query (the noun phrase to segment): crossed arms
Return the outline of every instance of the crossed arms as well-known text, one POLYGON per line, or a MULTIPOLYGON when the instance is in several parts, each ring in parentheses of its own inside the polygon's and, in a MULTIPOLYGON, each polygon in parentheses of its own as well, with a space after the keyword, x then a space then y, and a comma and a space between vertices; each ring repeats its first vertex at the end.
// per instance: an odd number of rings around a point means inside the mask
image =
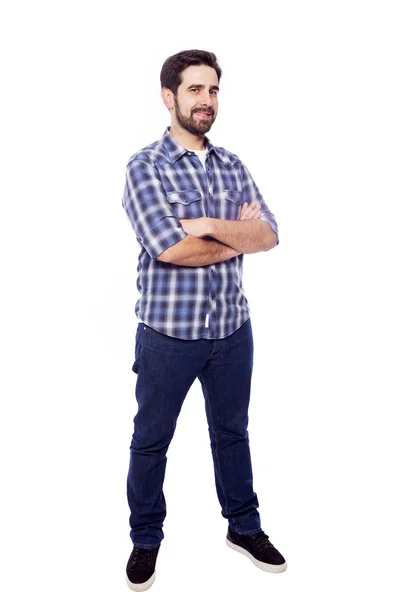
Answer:
POLYGON ((228 220, 205 217, 190 219, 177 219, 167 198, 159 169, 146 155, 145 157, 134 157, 127 165, 126 182, 122 203, 136 234, 137 239, 152 259, 183 266, 205 266, 228 260, 243 253, 252 253, 269 250, 277 244, 275 221, 250 174, 243 164, 239 167, 243 196, 257 199, 250 203, 245 202, 242 206, 238 220, 228 220))
POLYGON ((183 230, 187 233, 186 237, 162 252, 157 258, 162 261, 185 266, 205 266, 224 261, 244 253, 254 253, 271 249, 277 244, 277 237, 268 223, 260 219, 261 207, 256 201, 249 205, 245 202, 242 207, 239 220, 226 220, 203 217, 195 219, 184 219, 180 220, 183 230))

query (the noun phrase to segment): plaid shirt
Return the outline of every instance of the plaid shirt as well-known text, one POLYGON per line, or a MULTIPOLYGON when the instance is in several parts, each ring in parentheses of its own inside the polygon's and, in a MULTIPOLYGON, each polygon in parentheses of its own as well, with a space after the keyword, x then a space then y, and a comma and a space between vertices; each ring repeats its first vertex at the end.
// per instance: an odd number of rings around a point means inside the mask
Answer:
POLYGON ((240 327, 250 316, 248 304, 242 284, 243 254, 219 263, 197 267, 180 266, 158 260, 158 256, 169 247, 187 237, 178 219, 194 219, 203 216, 228 220, 239 220, 241 205, 245 202, 258 201, 262 206, 261 218, 269 223, 274 232, 278 235, 277 224, 248 170, 236 155, 220 147, 215 147, 206 136, 204 142, 207 152, 205 170, 196 154, 180 145, 171 135, 168 126, 161 140, 154 142, 133 155, 127 165, 125 190, 122 203, 136 234, 140 246, 137 287, 141 295, 135 306, 136 317, 150 327, 166 335, 182 339, 219 339, 227 337, 240 327))

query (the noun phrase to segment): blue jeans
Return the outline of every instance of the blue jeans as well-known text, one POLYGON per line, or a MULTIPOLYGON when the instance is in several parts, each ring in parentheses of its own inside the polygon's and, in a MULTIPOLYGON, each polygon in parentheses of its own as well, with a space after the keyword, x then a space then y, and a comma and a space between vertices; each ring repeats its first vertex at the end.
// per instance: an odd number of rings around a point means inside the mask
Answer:
POLYGON ((253 488, 253 480, 248 431, 248 412, 253 364, 253 339, 250 318, 241 327, 228 337, 218 340, 209 339, 183 340, 164 335, 142 323, 138 324, 136 336, 135 361, 132 370, 137 373, 136 392, 138 408, 134 421, 134 429, 130 449, 130 458, 127 486, 128 503, 131 511, 129 522, 131 529, 130 537, 135 546, 150 549, 156 547, 164 537, 162 528, 166 513, 166 504, 163 492, 167 450, 173 437, 178 417, 184 400, 196 377, 200 380, 204 397, 214 468, 216 489, 223 515, 236 533, 253 534, 262 531, 258 509, 258 500, 253 488))

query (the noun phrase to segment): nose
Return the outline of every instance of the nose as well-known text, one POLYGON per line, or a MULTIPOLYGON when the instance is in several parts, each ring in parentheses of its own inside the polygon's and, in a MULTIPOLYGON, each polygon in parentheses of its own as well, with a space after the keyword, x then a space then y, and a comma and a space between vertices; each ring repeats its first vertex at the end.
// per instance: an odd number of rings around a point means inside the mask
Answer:
POLYGON ((210 107, 213 105, 213 100, 214 96, 210 94, 210 92, 206 90, 203 90, 200 98, 199 102, 201 106, 210 107))

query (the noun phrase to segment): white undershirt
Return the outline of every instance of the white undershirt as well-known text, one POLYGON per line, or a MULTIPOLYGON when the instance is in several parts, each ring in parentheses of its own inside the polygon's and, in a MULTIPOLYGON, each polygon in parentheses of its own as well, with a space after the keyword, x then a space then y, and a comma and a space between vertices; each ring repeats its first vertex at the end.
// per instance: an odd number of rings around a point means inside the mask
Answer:
POLYGON ((190 151, 196 153, 200 160, 205 170, 205 163, 206 159, 207 149, 205 150, 192 150, 190 151))

